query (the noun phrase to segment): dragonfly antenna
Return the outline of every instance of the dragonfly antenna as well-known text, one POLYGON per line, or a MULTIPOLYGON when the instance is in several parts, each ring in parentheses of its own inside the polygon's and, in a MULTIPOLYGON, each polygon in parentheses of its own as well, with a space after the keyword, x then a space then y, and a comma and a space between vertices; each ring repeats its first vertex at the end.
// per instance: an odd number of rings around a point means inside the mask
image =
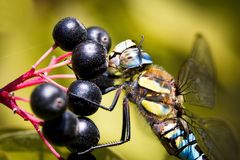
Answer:
POLYGON ((144 35, 141 35, 141 40, 137 46, 137 47, 139 51, 138 50, 139 63, 141 67, 142 64, 142 60, 141 51, 141 47, 144 41, 144 35))

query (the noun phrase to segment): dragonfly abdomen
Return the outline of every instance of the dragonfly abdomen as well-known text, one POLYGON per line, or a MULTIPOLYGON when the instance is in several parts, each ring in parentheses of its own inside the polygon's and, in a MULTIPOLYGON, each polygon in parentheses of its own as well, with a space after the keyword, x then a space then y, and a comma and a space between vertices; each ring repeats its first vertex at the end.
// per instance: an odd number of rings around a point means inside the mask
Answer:
POLYGON ((183 160, 208 160, 208 159, 197 143, 195 136, 190 130, 189 133, 188 133, 179 126, 176 119, 170 119, 160 123, 153 124, 152 128, 155 133, 158 137, 166 149, 169 153, 170 154, 175 156, 183 160))

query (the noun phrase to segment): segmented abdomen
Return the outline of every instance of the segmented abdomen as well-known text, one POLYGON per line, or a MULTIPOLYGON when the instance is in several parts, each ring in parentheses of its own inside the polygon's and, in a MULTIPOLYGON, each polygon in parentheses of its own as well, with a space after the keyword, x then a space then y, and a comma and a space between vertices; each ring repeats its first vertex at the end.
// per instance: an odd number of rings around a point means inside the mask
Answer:
POLYGON ((181 129, 177 123, 177 122, 176 118, 175 120, 168 120, 164 122, 155 124, 153 124, 152 128, 155 133, 158 137, 166 149, 169 153, 170 154, 175 156, 183 160, 208 160, 208 159, 201 149, 197 143, 195 136, 189 129, 188 133, 182 129, 181 129))

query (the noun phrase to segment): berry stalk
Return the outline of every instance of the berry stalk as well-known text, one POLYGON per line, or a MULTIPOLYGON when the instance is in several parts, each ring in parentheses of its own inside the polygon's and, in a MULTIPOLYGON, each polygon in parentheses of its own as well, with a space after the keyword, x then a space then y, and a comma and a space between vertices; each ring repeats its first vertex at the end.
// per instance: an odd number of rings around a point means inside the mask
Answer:
POLYGON ((50 76, 47 75, 50 71, 59 67, 64 66, 71 63, 71 61, 69 60, 62 61, 72 55, 71 51, 67 53, 60 56, 56 58, 54 57, 51 61, 47 67, 37 70, 36 69, 43 60, 56 49, 57 45, 54 45, 48 50, 40 58, 32 67, 32 68, 16 79, 11 82, 0 89, 0 103, 4 104, 6 106, 10 109, 16 114, 22 117, 25 121, 29 121, 33 126, 39 135, 40 137, 49 149, 55 156, 58 160, 63 160, 63 159, 60 155, 52 146, 47 140, 44 136, 39 127, 43 125, 44 121, 35 117, 35 116, 27 112, 19 107, 16 102, 18 100, 22 101, 29 102, 29 99, 20 97, 18 96, 14 96, 14 91, 15 91, 35 85, 47 82, 51 83, 62 89, 66 92, 67 89, 56 82, 52 79, 61 78, 75 78, 75 75, 69 74, 50 75, 50 76))
MULTIPOLYGON (((95 113, 99 107, 106 109, 100 105, 102 96, 101 90, 109 87, 104 85, 100 88, 93 82, 87 81, 98 76, 102 77, 100 81, 108 80, 112 84, 103 73, 107 70, 108 65, 107 58, 107 53, 111 46, 111 38, 105 30, 99 27, 90 27, 86 29, 84 25, 80 23, 80 21, 73 17, 66 17, 58 22, 54 27, 52 35, 55 43, 33 64, 32 68, 2 88, 0 90, 0 102, 27 121, 31 123, 45 144, 58 160, 64 160, 61 156, 53 147, 50 143, 61 146, 67 147, 70 151, 82 154, 97 148, 107 147, 107 145, 98 146, 100 136, 97 128, 91 120, 87 118, 77 118, 77 115, 84 116, 90 115, 95 113), (58 47, 67 52, 57 57, 53 56, 48 65, 39 69, 36 68, 58 47), (38 85, 32 92, 30 99, 14 95, 14 92, 34 85, 38 85), (67 66, 73 70, 74 74, 58 74, 50 75, 50 71, 63 66, 67 66), (77 77, 78 80, 72 83, 69 89, 57 83, 54 79, 68 79, 77 77), (17 101, 23 101, 31 104, 31 108, 34 114, 29 113, 22 109, 17 105, 17 101), (88 127, 79 127, 83 123, 88 127), (72 112, 66 111, 68 105, 69 108, 72 112), (85 79, 84 81, 79 79, 85 79), (82 108, 80 110, 76 108, 82 108), (35 115, 40 118, 36 118, 35 115)), ((115 98, 114 105, 118 98, 115 98)))

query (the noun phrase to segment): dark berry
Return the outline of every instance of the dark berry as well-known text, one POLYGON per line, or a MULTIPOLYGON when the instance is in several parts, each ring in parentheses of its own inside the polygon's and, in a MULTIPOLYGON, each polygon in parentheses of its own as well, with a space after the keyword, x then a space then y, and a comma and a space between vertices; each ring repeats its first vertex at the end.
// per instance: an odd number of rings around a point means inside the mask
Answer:
POLYGON ((108 51, 110 50, 111 46, 111 38, 107 32, 108 31, 106 31, 102 28, 95 26, 91 27, 88 27, 87 30, 87 37, 89 40, 93 40, 103 45, 107 50, 108 51))
POLYGON ((67 147, 71 152, 76 153, 85 151, 98 144, 100 138, 100 134, 98 129, 94 122, 89 119, 85 117, 79 117, 78 120, 78 127, 79 127, 78 131, 79 131, 77 136, 76 141, 68 145, 67 146, 67 147))
POLYGON ((75 18, 71 17, 67 17, 59 21, 55 26, 52 34, 55 42, 59 47, 66 51, 72 51, 75 46, 83 41, 85 41, 87 38, 87 31, 83 24, 82 24, 75 18))
POLYGON ((89 80, 89 81, 94 83, 99 87, 101 91, 105 90, 107 88, 114 86, 114 82, 112 77, 109 76, 107 72, 104 72, 104 73, 94 78, 90 79, 89 80))
POLYGON ((106 71, 107 67, 106 54, 107 53, 105 48, 100 44, 96 42, 91 40, 88 40, 81 43, 74 48, 72 56, 72 66, 74 73, 78 76, 82 78, 88 78, 95 77, 100 74, 106 71))
POLYGON ((90 153, 85 153, 87 154, 80 155, 76 153, 72 153, 72 155, 71 153, 67 159, 68 160, 96 160, 95 156, 90 153))
POLYGON ((49 120, 55 118, 63 113, 66 109, 67 101, 66 103, 67 98, 66 97, 66 93, 61 89, 52 84, 48 83, 46 83, 38 86, 34 89, 31 95, 30 101, 31 107, 35 115, 45 120, 49 120))
POLYGON ((77 115, 86 116, 90 115, 94 113, 98 110, 98 107, 94 104, 91 103, 85 100, 88 100, 99 104, 101 102, 102 96, 101 92, 98 86, 91 82, 83 80, 77 80, 73 82, 68 89, 67 93, 68 97, 68 103, 69 109, 77 115))
POLYGON ((66 145, 74 141, 79 132, 78 129, 79 129, 78 124, 78 120, 76 116, 71 112, 64 112, 62 115, 52 120, 45 121, 42 130, 44 135, 49 142, 53 144, 61 146, 66 145))

